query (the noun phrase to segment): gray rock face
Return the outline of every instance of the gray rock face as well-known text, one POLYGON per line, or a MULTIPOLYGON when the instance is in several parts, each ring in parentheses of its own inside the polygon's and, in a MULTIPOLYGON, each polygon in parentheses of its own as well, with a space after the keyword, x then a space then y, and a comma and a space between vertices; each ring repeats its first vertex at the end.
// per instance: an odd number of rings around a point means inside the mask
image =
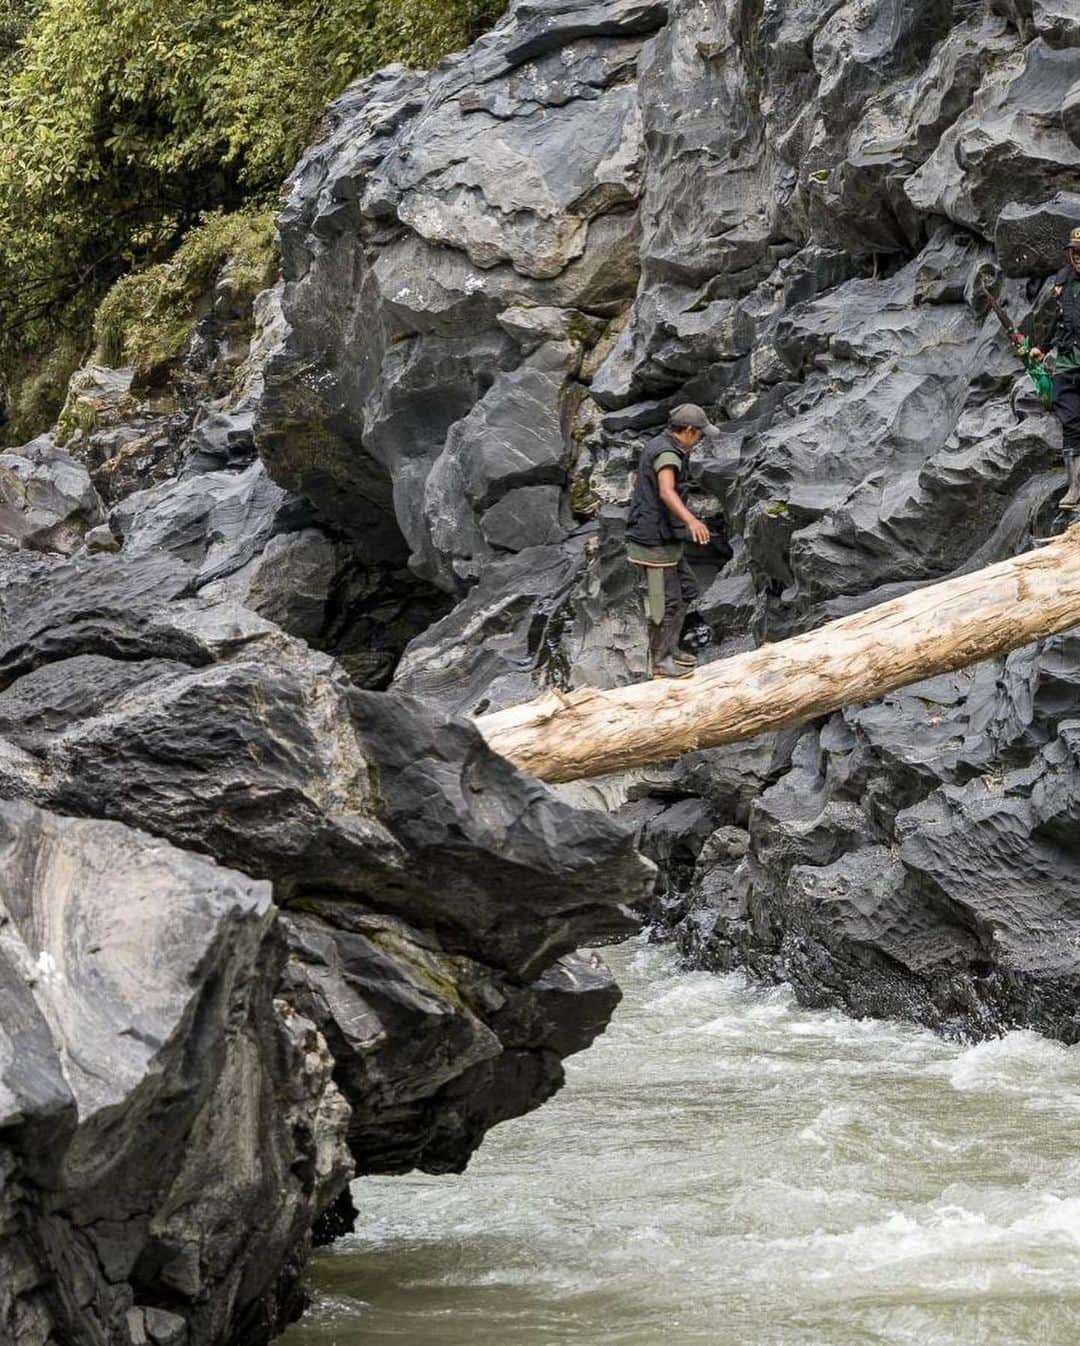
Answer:
POLYGON ((327 1035, 348 1097, 355 1100, 350 1129, 350 1142, 362 1172, 404 1172, 419 1166, 428 1172, 460 1171, 484 1133, 494 1124, 529 1110, 558 1089, 562 1081, 561 1059, 585 1048, 607 1023, 620 997, 608 976, 597 976, 581 957, 565 957, 529 985, 517 984, 475 960, 448 956, 428 937, 401 922, 338 903, 323 902, 285 917, 293 952, 285 993, 327 1035), (442 988, 455 987, 453 999, 442 988))
POLYGON ((80 547, 87 533, 101 524, 104 518, 103 506, 85 468, 56 446, 50 436, 42 436, 19 449, 0 454, 0 545, 69 555, 80 547))
POLYGON ((563 405, 566 380, 580 362, 580 349, 568 343, 546 343, 513 372, 500 375, 484 398, 449 431, 444 450, 425 480, 424 511, 430 563, 416 567, 452 587, 454 579, 475 578, 496 549, 515 551, 561 538, 559 527, 560 489, 568 479, 568 408, 563 405), (551 488, 538 497, 532 492, 541 487, 551 488))
POLYGON ((170 839, 276 881, 280 896, 329 893, 369 897, 381 886, 394 892, 391 910, 428 928, 438 925, 454 951, 473 952, 520 975, 529 975, 602 928, 616 934, 634 924, 608 903, 641 890, 643 871, 623 829, 565 807, 489 752, 470 725, 445 721, 414 702, 359 692, 326 655, 317 654, 235 603, 185 598, 193 572, 155 560, 150 566, 121 556, 80 559, 68 568, 23 566, 9 571, 0 601, 0 661, 8 688, 0 698, 10 743, 35 755, 32 768, 12 767, 8 789, 52 807, 139 823, 170 839), (125 663, 115 674, 98 668, 82 695, 61 693, 76 660, 93 657, 125 663), (132 695, 131 665, 141 665, 142 678, 132 695))
POLYGON ((269 360, 255 433, 274 478, 315 502, 324 518, 381 556, 410 553, 420 572, 454 592, 473 579, 507 534, 497 518, 485 528, 481 517, 509 493, 525 486, 564 486, 571 452, 567 423, 584 346, 594 343, 603 322, 629 303, 637 283, 636 218, 644 143, 634 76, 644 36, 665 22, 665 5, 617 2, 609 5, 517 4, 493 35, 427 77, 392 69, 349 91, 332 110, 330 139, 307 155, 296 171, 281 226, 286 278, 282 308, 290 330, 269 360), (583 317, 555 321, 551 313, 568 309, 583 317))
POLYGON ((341 1189, 353 1169, 344 1138, 350 1110, 331 1078, 331 1058, 314 1027, 273 1002, 275 971, 282 963, 269 887, 119 824, 64 819, 21 803, 0 803, 0 1166, 0 1267, 0 1339, 17 1342, 221 1341, 233 1324, 249 1322, 255 1340, 273 1325, 258 1320, 285 1263, 317 1214, 341 1189))
MULTIPOLYGON (((271 473, 348 527, 340 503, 363 497, 406 540, 414 568, 456 595, 457 608, 414 640, 396 673, 396 687, 470 714, 527 699, 547 687, 610 686, 644 672, 642 607, 621 557, 621 526, 638 444, 678 401, 700 400, 722 424, 723 436, 698 456, 693 504, 716 538, 693 558, 703 583, 702 614, 718 628, 710 657, 784 637, 912 588, 1012 554, 1052 527, 1061 483, 1057 423, 1033 409, 1029 387, 980 299, 978 277, 997 273, 1014 321, 1045 338, 1049 285, 1069 226, 1080 223, 1080 51, 1069 6, 920 3, 709 5, 673 0, 662 13, 561 2, 516 5, 493 35, 428 78, 394 70, 352 90, 336 105, 330 136, 297 170, 284 220, 287 334, 273 355, 257 433, 271 473), (514 208, 526 186, 535 216, 491 208, 509 153, 519 164, 502 197, 514 208), (293 430, 314 408, 322 436, 319 462, 293 430), (603 272, 624 286, 582 294, 577 278, 603 272), (346 310, 329 328, 323 315, 355 275, 346 310), (467 144, 464 164, 445 147, 467 144)), ((990 669, 850 712, 797 736, 691 758, 627 811, 660 866, 666 918, 696 958, 791 978, 804 998, 979 1032, 1022 1021, 1071 1038, 1067 972, 1040 978, 1037 952, 1072 863, 1045 851, 1069 814, 1068 691, 1054 642, 990 669), (1009 924, 984 892, 977 856, 1008 849, 1032 889, 1009 924), (977 810, 977 781, 1007 779, 1007 808, 977 810), (1033 685, 1061 702, 1032 718, 1033 685)))
POLYGON ((744 812, 747 856, 731 861, 702 851, 689 886, 689 915, 683 915, 679 938, 711 966, 729 966, 744 958, 766 975, 789 977, 810 1003, 839 1005, 859 1013, 902 1014, 954 1033, 995 1032, 1005 1025, 1026 1024, 1073 1043, 1080 1033, 1074 1006, 1078 970, 1075 957, 1075 758, 1072 752, 1075 641, 1070 635, 991 667, 922 684, 875 707, 851 710, 800 736, 787 768, 773 766, 772 781, 744 812))
POLYGON ((77 378, 59 432, 110 506, 107 537, 82 486, 65 496, 54 459, 45 518, 9 501, 0 560, 0 799, 22 799, 19 831, 93 859, 107 834, 167 854, 153 882, 192 884, 203 905, 184 943, 174 905, 157 904, 147 947, 180 946, 159 1000, 127 994, 125 939, 143 904, 100 917, 120 942, 104 965, 87 944, 71 983, 45 984, 39 960, 96 923, 42 897, 22 860, 0 876, 1 1024, 0 1121, 0 1338, 60 1343, 75 1305, 89 1305, 97 1341, 261 1346, 289 1310, 308 1232, 353 1164, 366 1171, 459 1169, 490 1125, 535 1106, 559 1086, 562 1060, 603 1028, 618 992, 572 950, 636 928, 627 906, 645 897, 691 959, 790 980, 805 1002, 913 1018, 953 1033, 986 1034, 1021 1023, 1076 1042, 1077 653, 1072 635, 783 735, 704 753, 589 796, 625 802, 622 822, 576 808, 494 758, 462 715, 510 705, 551 687, 612 686, 645 674, 644 615, 624 553, 624 519, 639 442, 685 400, 705 403, 723 434, 696 456, 691 503, 714 537, 692 553, 718 658, 1016 552, 1055 525, 1059 440, 980 300, 978 278, 998 268, 1015 323, 1043 339, 1056 251, 1080 197, 1080 47, 1070 6, 880 0, 864 3, 516 0, 496 30, 428 75, 393 67, 346 91, 292 177, 281 227, 285 282, 260 300, 247 357, 205 332, 188 359, 212 371, 197 393, 132 393, 130 372, 92 369, 77 378), (127 1158, 150 1121, 175 1142, 168 1157, 127 1158), (205 1168, 208 1133, 228 1132, 234 1164, 219 1177, 205 1168), (233 1237, 245 1218, 267 1232, 250 1259, 233 1237), (83 1117, 84 1096, 105 1078, 116 1097, 83 1117), (193 998, 217 994, 236 1012, 188 1013, 193 998), (72 543, 55 546, 71 498, 80 523, 72 543), (96 975, 104 988, 92 1015, 77 1011, 96 975))
POLYGON ((242 567, 263 550, 280 526, 278 519, 289 503, 285 492, 268 478, 261 463, 256 462, 240 473, 220 472, 202 474, 129 496, 110 513, 111 527, 124 541, 126 555, 134 557, 168 553, 195 567, 195 584, 199 588, 242 567))
POLYGON ((467 599, 410 645, 398 669, 394 687, 437 703, 454 713, 480 714, 526 701, 543 688, 569 689, 573 685, 617 686, 644 673, 644 650, 634 648, 643 613, 625 557, 623 528, 603 522, 578 530, 564 545, 523 549, 517 556, 493 562, 467 599))
POLYGON ((17 816, 71 835, 90 850, 85 888, 102 914, 69 916, 35 850, 11 842, 21 869, 3 866, 18 893, 33 880, 48 899, 53 942, 0 960, 0 991, 13 1008, 2 1020, 20 1040, 0 1053, 0 1090, 14 1127, 35 1118, 25 1164, 62 1151, 42 1144, 44 1120, 82 1107, 83 1074, 93 1105, 55 1176, 54 1244, 23 1271, 14 1245, 0 1250, 18 1270, 19 1303, 0 1304, 9 1317, 37 1312, 60 1333, 84 1282, 61 1268, 79 1237, 55 1222, 70 1205, 73 1225, 112 1221, 101 1261, 100 1340, 112 1342, 122 1318, 134 1339, 172 1330, 189 1343, 263 1342, 297 1305, 296 1277, 311 1226, 339 1193, 351 1162, 366 1171, 461 1169, 489 1126, 536 1106, 562 1085, 562 1056, 583 1048, 606 1023, 619 995, 609 978, 564 960, 580 943, 619 937, 639 927, 628 908, 653 881, 625 826, 569 806, 492 755, 474 729, 406 698, 360 692, 336 664, 201 580, 205 550, 129 545, 120 553, 61 562, 14 553, 0 559, 0 795, 110 823, 61 821, 19 803, 17 816), (225 895, 239 883, 259 898, 234 911, 223 896, 187 931, 171 898, 178 873, 218 875, 225 895), (234 976, 262 1019, 193 1016, 190 996, 234 976), (58 948, 70 960, 57 1022, 40 1023, 31 983, 58 948), (170 1219, 153 1217, 156 1149, 136 1159, 148 1125, 171 1155, 160 1167, 170 1219), (227 944, 216 962, 205 949, 248 910, 257 930, 246 945, 227 944), (241 1248, 253 1221, 268 1228, 255 1276, 241 1248), (217 1130, 229 1132, 219 1176, 200 1159, 217 1130), (130 836, 139 863, 119 861, 108 883, 92 881, 130 836), (158 964, 169 957, 177 991, 173 1001, 157 983, 158 964), (212 855, 263 882, 220 871, 190 851, 212 855), (111 1052, 111 1033, 130 1048, 99 1068, 94 1054, 111 1052), (286 1139, 266 1140, 268 1099, 286 1139), (278 1168, 296 1175, 297 1196, 277 1180, 278 1168), (51 1266, 59 1288, 37 1296, 51 1266), (171 1043, 168 1061, 152 1055, 159 1040, 171 1043))

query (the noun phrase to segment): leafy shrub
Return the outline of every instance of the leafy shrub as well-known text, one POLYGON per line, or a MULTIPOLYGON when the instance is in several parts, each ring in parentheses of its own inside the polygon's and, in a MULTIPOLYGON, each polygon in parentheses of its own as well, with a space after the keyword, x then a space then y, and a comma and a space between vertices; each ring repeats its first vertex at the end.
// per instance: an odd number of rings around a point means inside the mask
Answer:
POLYGON ((184 351, 198 316, 198 302, 208 293, 226 262, 232 295, 238 307, 249 303, 271 281, 276 265, 274 214, 266 210, 212 215, 190 232, 170 260, 119 279, 102 301, 95 318, 95 334, 100 362, 113 366, 133 365, 137 381, 149 380, 184 351))
POLYGON ((38 0, 0 0, 0 79, 6 78, 17 64, 19 48, 38 5, 38 0))
POLYGON ((7 409, 8 423, 6 439, 13 444, 24 443, 52 424, 65 399, 70 378, 83 361, 86 352, 72 335, 62 334, 44 350, 26 352, 10 380, 13 391, 10 405, 7 409))
POLYGON ((0 0, 0 380, 10 389, 13 374, 25 365, 26 354, 88 330, 98 301, 113 282, 130 271, 165 261, 206 213, 270 202, 317 126, 326 103, 354 79, 396 59, 426 66, 472 38, 502 11, 506 0, 169 0, 0 0))

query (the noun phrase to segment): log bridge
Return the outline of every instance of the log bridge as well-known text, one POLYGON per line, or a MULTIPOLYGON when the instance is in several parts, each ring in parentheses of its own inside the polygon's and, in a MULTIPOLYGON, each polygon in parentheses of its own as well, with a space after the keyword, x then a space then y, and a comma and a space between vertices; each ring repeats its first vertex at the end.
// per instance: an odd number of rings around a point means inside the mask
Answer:
POLYGON ((549 783, 573 781, 664 761, 694 751, 747 739, 874 699, 932 676, 957 670, 1080 625, 1080 525, 1075 525, 1059 539, 1032 552, 918 590, 798 636, 704 666, 685 680, 656 680, 612 690, 586 689, 549 693, 535 701, 477 718, 476 724, 491 747, 526 772, 549 783))

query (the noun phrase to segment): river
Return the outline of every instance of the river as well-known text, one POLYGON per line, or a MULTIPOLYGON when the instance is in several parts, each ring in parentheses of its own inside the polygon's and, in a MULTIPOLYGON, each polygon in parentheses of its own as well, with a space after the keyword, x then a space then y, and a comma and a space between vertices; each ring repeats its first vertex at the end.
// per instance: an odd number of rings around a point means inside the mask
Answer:
POLYGON ((1025 1032, 968 1048, 911 1027, 800 1009, 785 989, 757 989, 739 978, 680 972, 669 951, 633 942, 606 953, 626 995, 610 1031, 589 1051, 569 1062, 567 1088, 544 1109, 492 1131, 464 1177, 364 1179, 354 1187, 363 1229, 314 1259, 315 1308, 283 1341, 291 1346, 698 1346, 868 1346, 873 1343, 949 1346, 1074 1346, 1080 1341, 1080 1053, 1025 1032))

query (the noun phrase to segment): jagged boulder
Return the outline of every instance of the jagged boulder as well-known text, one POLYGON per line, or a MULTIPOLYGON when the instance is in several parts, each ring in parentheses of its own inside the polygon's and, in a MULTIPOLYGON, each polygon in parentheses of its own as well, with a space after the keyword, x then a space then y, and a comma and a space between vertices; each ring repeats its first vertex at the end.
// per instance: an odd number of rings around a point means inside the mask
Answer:
MULTIPOLYGON (((129 1320, 132 1341, 166 1328, 148 1310, 175 1312, 196 1342, 260 1342, 295 1305, 295 1277, 310 1226, 340 1185, 342 1164, 331 1165, 305 1079, 334 1080, 356 1109, 346 1135, 356 1162, 367 1171, 460 1169, 491 1125, 536 1106, 561 1085, 563 1055, 583 1048, 605 1024, 619 996, 609 975, 558 962, 583 942, 617 938, 639 927, 627 906, 646 892, 653 877, 624 826, 568 805, 488 751, 476 730, 407 698, 360 692, 336 664, 236 602, 199 589, 201 549, 187 563, 160 546, 60 563, 15 552, 5 558, 0 594, 0 799, 16 798, 109 823, 67 823, 79 837, 125 837, 124 823, 272 882, 290 952, 287 966, 274 961, 268 886, 250 880, 267 954, 245 974, 245 994, 280 1003, 270 1020, 278 1037, 241 1035, 235 1067, 200 1047, 218 1091, 169 1134, 174 1214, 147 1227, 145 1195, 119 1183, 144 1129, 161 1109, 133 1107, 108 1187, 111 1214, 86 1216, 136 1224, 147 1240, 130 1267, 122 1229, 101 1255, 110 1286, 135 1278, 131 1295, 101 1297, 102 1342, 129 1320), (310 1139, 310 1153, 289 1159, 310 1200, 270 1202, 267 1241, 258 1247, 260 1281, 219 1231, 227 1207, 241 1224, 276 1185, 228 1151, 240 1187, 209 1178, 198 1158, 216 1128, 245 1154, 261 1152, 262 1073, 272 1070, 284 1123, 310 1139), (244 1277, 244 1292, 230 1309, 235 1277, 244 1277)), ((61 1242, 50 1252, 59 1289, 46 1294, 41 1276, 0 1242, 21 1288, 11 1314, 49 1313, 82 1282, 65 1268, 61 1242)), ((6 1070, 2 1086, 23 1111, 49 1083, 47 1073, 6 1070)), ((162 957, 182 940, 165 897, 146 891, 147 918, 162 921, 162 957)), ((75 950, 80 976, 118 975, 110 949, 102 948, 100 972, 89 951, 75 950)), ((140 970, 156 968, 153 937, 138 940, 120 922, 121 949, 138 948, 140 970)), ((196 869, 213 867, 141 834, 139 843, 196 869)), ((55 1027, 55 1056, 79 1045, 66 1020, 55 1027)), ((139 889, 130 867, 120 863, 112 882, 120 893, 139 889)), ((37 1125, 25 1159, 45 1163, 44 1127, 37 1125)), ((346 1104, 326 1096, 338 1139, 344 1133, 346 1104)), ((12 1023, 22 1023, 31 1005, 16 984, 12 1023)), ((102 1136, 91 1127, 79 1152, 87 1166, 102 1136)), ((107 908, 119 902, 107 884, 96 894, 107 908)), ((145 1046, 148 1018, 132 1041, 145 1046)), ((97 1009, 79 1031, 95 1032, 97 1009)))
POLYGON ((643 142, 634 76, 643 38, 666 20, 664 4, 620 0, 608 5, 515 4, 494 34, 426 77, 394 68, 352 89, 332 108, 328 141, 308 154, 295 172, 282 222, 287 333, 270 359, 255 431, 261 451, 277 481, 315 501, 324 519, 354 536, 377 559, 411 553, 421 571, 453 591, 507 540, 506 520, 482 518, 507 494, 525 486, 564 485, 571 452, 564 415, 584 348, 632 297, 637 283, 636 216, 643 142), (573 309, 585 318, 551 326, 550 317, 520 318, 532 308, 541 315, 573 309), (553 348, 533 354, 537 322, 553 348))
POLYGON ((17 547, 69 555, 79 548, 88 532, 101 525, 104 519, 104 509, 85 467, 56 446, 51 436, 45 435, 18 449, 0 453, 0 547, 17 547))
POLYGON ((283 960, 269 887, 119 824, 58 817, 22 803, 0 802, 0 1171, 0 1267, 0 1339, 17 1343, 175 1341, 265 1340, 298 1297, 298 1286, 278 1283, 319 1213, 337 1196, 353 1170, 344 1138, 350 1110, 331 1078, 331 1059, 315 1028, 273 1001, 276 972, 283 960))
POLYGON ((12 745, 36 753, 31 764, 7 765, 4 789, 53 807, 140 823, 176 842, 277 881, 280 895, 387 892, 393 912, 442 933, 449 949, 473 953, 526 976, 597 932, 616 933, 633 925, 611 902, 633 897, 642 883, 641 867, 623 830, 564 806, 488 751, 476 731, 463 722, 447 722, 415 702, 358 691, 335 664, 234 603, 186 597, 194 570, 154 557, 147 564, 121 556, 83 558, 66 567, 12 567, 0 598, 0 710, 12 745), (102 669, 80 693, 62 694, 76 659, 123 660, 115 679, 102 669), (143 668, 137 694, 131 694, 131 666, 143 668))
POLYGON ((532 1109, 561 1086, 562 1058, 584 1049, 606 1025, 621 996, 608 975, 597 975, 583 958, 565 957, 530 984, 519 985, 475 960, 445 954, 436 941, 402 922, 348 904, 319 902, 284 917, 293 953, 283 993, 327 1036, 347 1095, 354 1101, 349 1138, 361 1172, 403 1172, 419 1167, 429 1172, 461 1171, 485 1132, 494 1124, 532 1109))
POLYGON ((110 511, 110 524, 123 543, 126 555, 134 558, 167 552, 195 568, 195 585, 199 588, 244 566, 263 551, 272 537, 282 529, 282 516, 290 508, 287 494, 269 478, 258 461, 238 473, 223 471, 201 474, 132 494, 110 511))

